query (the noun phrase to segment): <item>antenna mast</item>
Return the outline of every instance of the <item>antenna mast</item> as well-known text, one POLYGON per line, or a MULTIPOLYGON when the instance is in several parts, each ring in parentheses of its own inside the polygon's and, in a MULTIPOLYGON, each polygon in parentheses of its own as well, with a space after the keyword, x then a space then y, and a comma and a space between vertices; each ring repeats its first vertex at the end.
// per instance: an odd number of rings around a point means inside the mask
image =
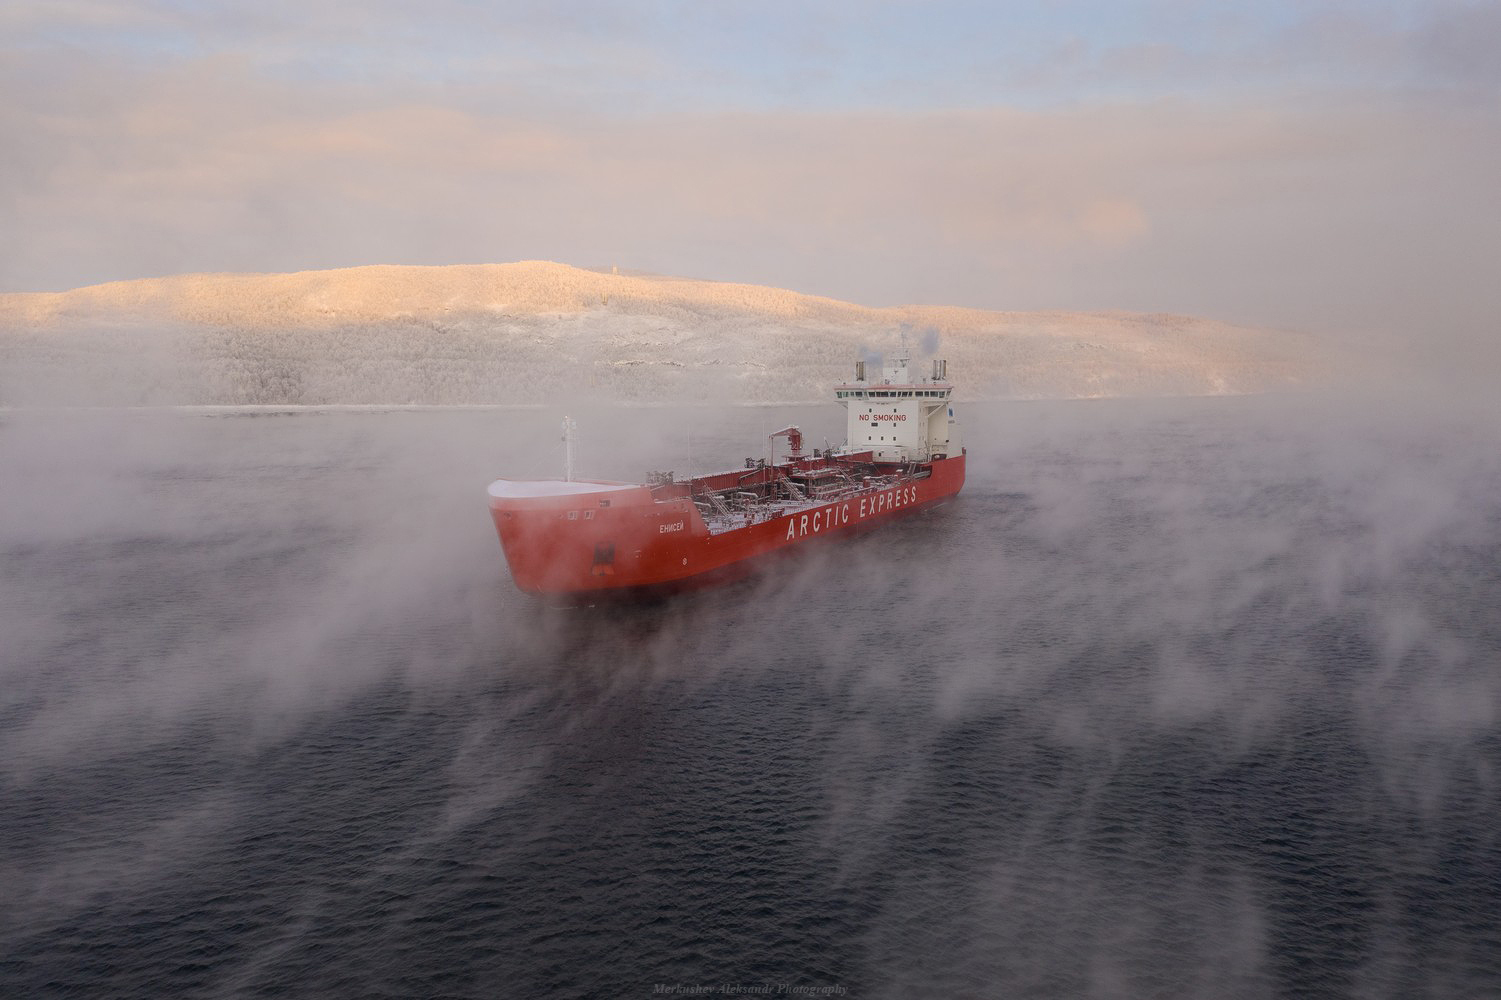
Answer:
POLYGON ((562 423, 564 450, 564 482, 573 482, 574 450, 574 434, 577 428, 576 422, 569 416, 565 416, 562 423))

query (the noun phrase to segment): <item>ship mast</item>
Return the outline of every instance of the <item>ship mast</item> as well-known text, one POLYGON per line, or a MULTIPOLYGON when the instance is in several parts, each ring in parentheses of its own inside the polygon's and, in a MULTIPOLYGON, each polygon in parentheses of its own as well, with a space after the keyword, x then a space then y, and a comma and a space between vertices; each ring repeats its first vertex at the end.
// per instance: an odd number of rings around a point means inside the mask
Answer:
POLYGON ((899 334, 900 339, 898 352, 891 360, 891 364, 893 380, 900 380, 904 381, 909 377, 907 373, 908 366, 911 359, 911 352, 908 342, 908 332, 907 325, 903 324, 900 329, 899 334))
POLYGON ((574 452, 574 434, 577 428, 576 422, 569 416, 565 416, 562 423, 562 438, 564 445, 564 482, 573 482, 574 452))

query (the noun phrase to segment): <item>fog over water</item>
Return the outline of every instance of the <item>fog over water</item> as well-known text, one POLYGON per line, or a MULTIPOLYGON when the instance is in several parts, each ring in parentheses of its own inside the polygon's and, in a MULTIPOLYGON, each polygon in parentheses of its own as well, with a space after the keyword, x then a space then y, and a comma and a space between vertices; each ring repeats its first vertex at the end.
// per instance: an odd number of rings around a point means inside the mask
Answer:
MULTIPOLYGON (((1501 427, 1494 409, 1431 394, 1349 393, 1337 396, 992 403, 962 406, 971 476, 959 501, 850 542, 816 548, 747 584, 641 608, 561 611, 525 598, 510 584, 484 503, 491 477, 557 473, 561 409, 207 414, 188 411, 13 411, 0 416, 0 885, 0 995, 651 996, 655 984, 841 987, 851 996, 1489 996, 1501 989, 1501 836, 1495 827, 1501 747, 1501 427)), ((703 472, 761 454, 763 434, 797 421, 814 441, 842 439, 842 410, 821 408, 578 409, 581 471, 635 481, 657 467, 703 472)))

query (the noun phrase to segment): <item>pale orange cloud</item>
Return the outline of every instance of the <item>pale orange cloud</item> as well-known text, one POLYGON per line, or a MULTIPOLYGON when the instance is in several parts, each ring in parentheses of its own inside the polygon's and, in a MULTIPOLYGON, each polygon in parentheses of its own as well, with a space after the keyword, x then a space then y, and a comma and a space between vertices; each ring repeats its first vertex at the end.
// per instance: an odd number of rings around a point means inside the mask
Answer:
POLYGON ((0 287, 39 291, 116 278, 205 270, 292 270, 371 263, 450 263, 544 258, 772 284, 877 305, 924 301, 1002 308, 1120 308, 1193 312, 1258 323, 1355 326, 1444 314, 1470 324, 1490 313, 1477 263, 1501 256, 1490 206, 1501 159, 1495 110, 1333 102, 1239 107, 1176 101, 1044 110, 523 115, 461 104, 423 103, 367 91, 326 91, 314 102, 291 84, 274 86, 225 58, 162 74, 104 65, 35 101, 0 107, 0 123, 18 155, 0 166, 1 219, 12 238, 0 250, 0 287))
POLYGON ((1121 198, 1105 198, 1092 201, 1082 208, 1077 217, 1079 230, 1103 246, 1122 247, 1138 242, 1150 232, 1150 224, 1147 215, 1139 203, 1133 200, 1121 198))

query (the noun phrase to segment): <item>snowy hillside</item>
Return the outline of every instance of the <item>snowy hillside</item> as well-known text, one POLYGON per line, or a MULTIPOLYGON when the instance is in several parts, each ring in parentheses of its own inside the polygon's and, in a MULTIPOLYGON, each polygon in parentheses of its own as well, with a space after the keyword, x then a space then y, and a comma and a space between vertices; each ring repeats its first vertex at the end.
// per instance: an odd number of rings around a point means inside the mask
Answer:
POLYGON ((771 402, 825 400, 830 383, 847 377, 854 359, 891 350, 905 328, 918 356, 945 356, 962 398, 1223 394, 1285 389, 1319 382, 1326 366, 1310 338, 1281 331, 1252 329, 1182 316, 1117 313, 1015 313, 918 306, 876 309, 760 286, 595 272, 544 261, 511 264, 434 267, 377 266, 281 275, 191 275, 99 285, 67 292, 0 295, 0 405, 91 404, 539 403, 563 399, 771 402))

